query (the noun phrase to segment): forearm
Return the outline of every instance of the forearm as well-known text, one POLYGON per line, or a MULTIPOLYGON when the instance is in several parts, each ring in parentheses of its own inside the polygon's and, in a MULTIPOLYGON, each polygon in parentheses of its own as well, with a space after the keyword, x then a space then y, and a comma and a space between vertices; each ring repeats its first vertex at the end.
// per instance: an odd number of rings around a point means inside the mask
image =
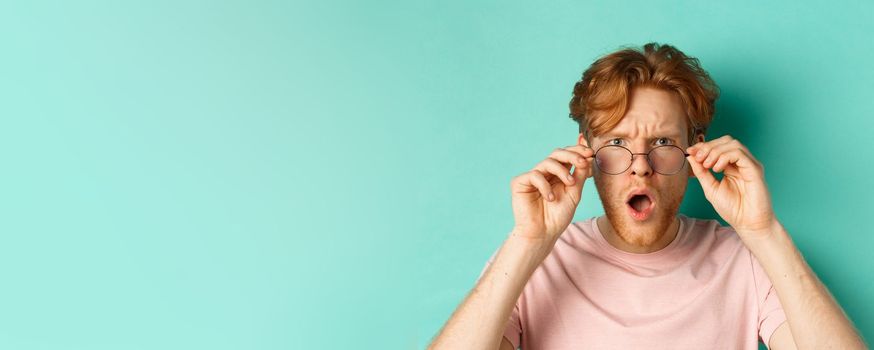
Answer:
POLYGON ((752 234, 737 232, 766 272, 776 291, 788 320, 793 339, 799 349, 864 349, 865 345, 849 319, 828 291, 808 265, 782 225, 776 220, 767 234, 752 234))
POLYGON ((456 310, 428 349, 498 349, 506 325, 516 301, 529 278, 551 249, 554 243, 521 238, 514 232, 505 241, 491 264, 486 270, 476 285, 456 310))

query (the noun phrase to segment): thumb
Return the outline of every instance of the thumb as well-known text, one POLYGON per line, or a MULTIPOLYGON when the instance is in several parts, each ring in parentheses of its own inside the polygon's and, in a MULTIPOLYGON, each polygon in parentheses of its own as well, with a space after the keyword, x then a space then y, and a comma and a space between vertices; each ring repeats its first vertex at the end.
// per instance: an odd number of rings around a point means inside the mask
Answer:
POLYGON ((582 167, 574 166, 573 175, 574 181, 573 185, 569 186, 567 191, 570 196, 575 204, 579 204, 581 200, 583 186, 587 178, 591 176, 591 163, 589 163, 582 167))
POLYGON ((691 155, 686 157, 686 158, 690 165, 696 178, 697 178, 706 196, 710 194, 718 183, 714 175, 700 163, 695 159, 694 155, 691 155))

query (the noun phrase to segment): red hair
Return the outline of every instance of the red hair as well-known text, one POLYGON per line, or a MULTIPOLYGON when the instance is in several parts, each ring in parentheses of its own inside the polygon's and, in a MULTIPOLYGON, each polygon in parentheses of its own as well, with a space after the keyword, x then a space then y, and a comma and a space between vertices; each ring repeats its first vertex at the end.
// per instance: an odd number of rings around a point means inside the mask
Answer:
POLYGON ((715 102, 719 95, 719 89, 706 71, 701 68, 697 58, 689 57, 671 45, 654 43, 647 43, 641 49, 627 48, 605 55, 594 62, 583 74, 582 79, 575 84, 570 105, 570 117, 578 123, 580 133, 584 133, 586 137, 600 135, 614 128, 621 121, 627 110, 631 90, 636 87, 653 87, 678 94, 684 104, 687 120, 690 145, 696 134, 705 134, 712 120, 715 109, 715 102))

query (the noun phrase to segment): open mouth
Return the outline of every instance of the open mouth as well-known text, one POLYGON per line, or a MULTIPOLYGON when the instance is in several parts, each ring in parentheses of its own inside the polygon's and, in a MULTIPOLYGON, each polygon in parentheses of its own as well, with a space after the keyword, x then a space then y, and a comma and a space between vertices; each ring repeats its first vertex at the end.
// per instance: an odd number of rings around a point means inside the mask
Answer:
POLYGON ((626 203, 626 205, 631 216, 638 221, 643 221, 649 218, 653 211, 655 204, 651 196, 645 193, 640 194, 635 194, 630 196, 626 203))

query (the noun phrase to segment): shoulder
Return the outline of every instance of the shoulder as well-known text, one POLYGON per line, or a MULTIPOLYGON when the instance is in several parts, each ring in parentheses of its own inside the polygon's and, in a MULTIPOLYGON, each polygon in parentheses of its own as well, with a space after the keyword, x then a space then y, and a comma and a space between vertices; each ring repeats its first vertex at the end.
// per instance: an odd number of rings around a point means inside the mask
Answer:
POLYGON ((714 219, 698 218, 681 216, 685 226, 684 240, 688 249, 709 255, 711 259, 726 262, 741 258, 747 257, 751 255, 743 242, 731 226, 723 224, 719 221, 714 219))
POLYGON ((735 230, 731 226, 722 224, 721 222, 715 219, 698 218, 690 217, 681 214, 679 217, 683 221, 685 226, 687 226, 688 234, 702 236, 709 236, 719 241, 723 241, 736 244, 742 244, 740 239, 735 230))
POLYGON ((600 233, 596 232, 595 223, 596 217, 592 217, 587 219, 571 222, 565 230, 561 234, 556 242, 556 247, 574 247, 578 248, 590 245, 596 237, 596 234, 600 236, 600 233))

